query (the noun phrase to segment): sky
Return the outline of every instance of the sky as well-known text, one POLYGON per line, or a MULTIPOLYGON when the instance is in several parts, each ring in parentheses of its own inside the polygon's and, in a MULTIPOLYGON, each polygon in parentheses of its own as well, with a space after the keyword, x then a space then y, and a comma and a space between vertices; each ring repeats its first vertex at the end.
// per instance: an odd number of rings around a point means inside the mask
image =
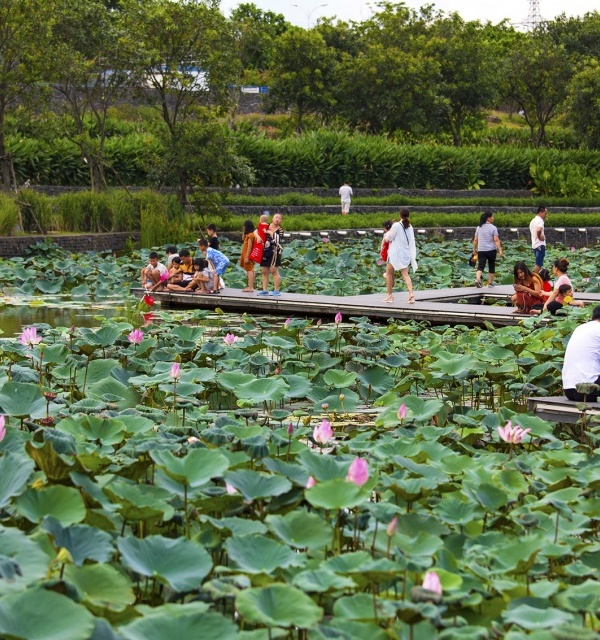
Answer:
MULTIPOLYGON (((313 26, 319 18, 332 17, 347 21, 353 20, 359 22, 369 18, 376 3, 360 0, 324 0, 320 1, 286 0, 244 0, 253 3, 262 10, 282 13, 289 22, 304 27, 313 26)), ((530 0, 504 0, 493 2, 482 0, 440 0, 428 4, 434 4, 436 8, 445 12, 457 12, 464 20, 478 20, 482 22, 490 21, 495 24, 507 18, 513 24, 523 21, 528 17, 530 0)), ((543 19, 550 20, 564 13, 568 16, 582 16, 586 13, 599 9, 598 0, 538 0, 539 11, 543 19)), ((229 15, 230 10, 240 4, 240 0, 221 0, 221 9, 225 15, 229 15)), ((424 3, 417 0, 405 0, 404 4, 410 8, 417 9, 424 3)))

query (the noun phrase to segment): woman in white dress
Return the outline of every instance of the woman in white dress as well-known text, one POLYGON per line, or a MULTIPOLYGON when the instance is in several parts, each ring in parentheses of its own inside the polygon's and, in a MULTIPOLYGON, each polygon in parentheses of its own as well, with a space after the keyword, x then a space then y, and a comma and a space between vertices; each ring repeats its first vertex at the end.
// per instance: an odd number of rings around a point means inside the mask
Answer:
POLYGON ((394 302, 393 293, 395 271, 400 271, 408 290, 408 304, 414 303, 414 297, 412 283, 407 266, 412 265, 413 272, 417 271, 416 250, 414 231, 410 221, 410 212, 406 207, 400 210, 400 222, 395 222, 390 230, 384 234, 384 239, 390 243, 386 268, 387 296, 383 302, 394 302))

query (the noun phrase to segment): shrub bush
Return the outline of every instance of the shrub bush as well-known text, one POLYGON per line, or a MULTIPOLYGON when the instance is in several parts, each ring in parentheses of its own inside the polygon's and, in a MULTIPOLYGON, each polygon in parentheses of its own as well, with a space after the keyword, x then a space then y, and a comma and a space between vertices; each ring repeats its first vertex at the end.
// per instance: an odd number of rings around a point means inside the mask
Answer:
POLYGON ((19 219, 19 209, 14 196, 13 196, 0 192, 0 234, 5 235, 11 235, 13 230, 19 219))

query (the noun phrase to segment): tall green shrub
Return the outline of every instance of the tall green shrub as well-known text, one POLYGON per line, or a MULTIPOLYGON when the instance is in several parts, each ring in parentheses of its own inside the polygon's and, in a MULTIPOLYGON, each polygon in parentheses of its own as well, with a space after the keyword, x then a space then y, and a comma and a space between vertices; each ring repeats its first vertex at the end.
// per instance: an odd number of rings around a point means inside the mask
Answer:
POLYGON ((141 228, 141 243, 143 247, 152 247, 170 243, 177 243, 186 239, 190 233, 185 224, 189 225, 187 213, 183 211, 175 196, 162 196, 149 190, 136 194, 136 201, 139 208, 141 228))
POLYGON ((13 230, 19 219, 19 209, 14 197, 10 195, 0 192, 0 235, 8 236, 12 234, 13 230))

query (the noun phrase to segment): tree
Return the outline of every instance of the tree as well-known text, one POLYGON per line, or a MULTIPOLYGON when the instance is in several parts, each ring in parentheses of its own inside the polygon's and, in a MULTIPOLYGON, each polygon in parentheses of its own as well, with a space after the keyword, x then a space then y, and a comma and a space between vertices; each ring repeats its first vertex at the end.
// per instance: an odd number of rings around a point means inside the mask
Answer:
POLYGON ((120 13, 107 8, 102 0, 60 0, 53 29, 51 64, 47 68, 48 77, 54 89, 63 98, 57 102, 62 113, 63 133, 78 145, 90 171, 90 183, 93 191, 107 187, 105 151, 106 125, 109 108, 122 96, 130 82, 134 47, 124 30, 120 13))
POLYGON ((276 54, 276 63, 273 69, 272 80, 267 101, 267 110, 272 111, 278 108, 292 108, 295 113, 297 130, 302 132, 304 116, 311 113, 324 114, 330 109, 334 101, 333 90, 337 80, 337 66, 334 53, 326 44, 322 36, 315 30, 308 31, 295 27, 285 32, 277 41, 276 54))
MULTIPOLYGON (((237 76, 239 61, 235 55, 235 43, 230 26, 219 10, 218 1, 184 0, 129 0, 123 7, 124 16, 130 35, 139 47, 136 69, 141 95, 160 113, 166 128, 166 146, 172 148, 182 143, 187 130, 186 123, 201 121, 206 114, 220 112, 229 105, 231 98, 229 88, 237 76)), ((179 166, 179 197, 182 202, 186 202, 190 172, 183 166, 179 166)))
POLYGON ((549 121, 555 116, 567 97, 569 83, 573 74, 573 67, 562 46, 554 43, 541 30, 521 39, 515 46, 507 61, 506 76, 508 87, 508 96, 515 101, 521 110, 530 129, 532 142, 538 147, 547 141, 546 128, 549 121))
POLYGON ((44 89, 40 85, 42 67, 47 57, 47 47, 52 19, 52 2, 44 0, 1 0, 0 5, 0 182, 3 189, 9 191, 12 183, 11 175, 12 165, 6 146, 6 117, 10 109, 21 103, 40 96, 44 89), (39 18, 44 15, 44 19, 39 18))
POLYGON ((590 148, 600 149, 600 63, 594 61, 590 66, 573 77, 569 90, 568 111, 568 119, 580 140, 590 148))
POLYGON ((435 59, 440 67, 436 82, 437 100, 432 105, 443 129, 452 134, 454 146, 462 146, 462 127, 470 120, 481 119, 484 113, 484 109, 492 105, 497 96, 499 58, 496 47, 486 37, 482 26, 477 22, 465 22, 455 13, 446 18, 438 19, 431 27, 431 37, 428 41, 427 53, 435 59))

